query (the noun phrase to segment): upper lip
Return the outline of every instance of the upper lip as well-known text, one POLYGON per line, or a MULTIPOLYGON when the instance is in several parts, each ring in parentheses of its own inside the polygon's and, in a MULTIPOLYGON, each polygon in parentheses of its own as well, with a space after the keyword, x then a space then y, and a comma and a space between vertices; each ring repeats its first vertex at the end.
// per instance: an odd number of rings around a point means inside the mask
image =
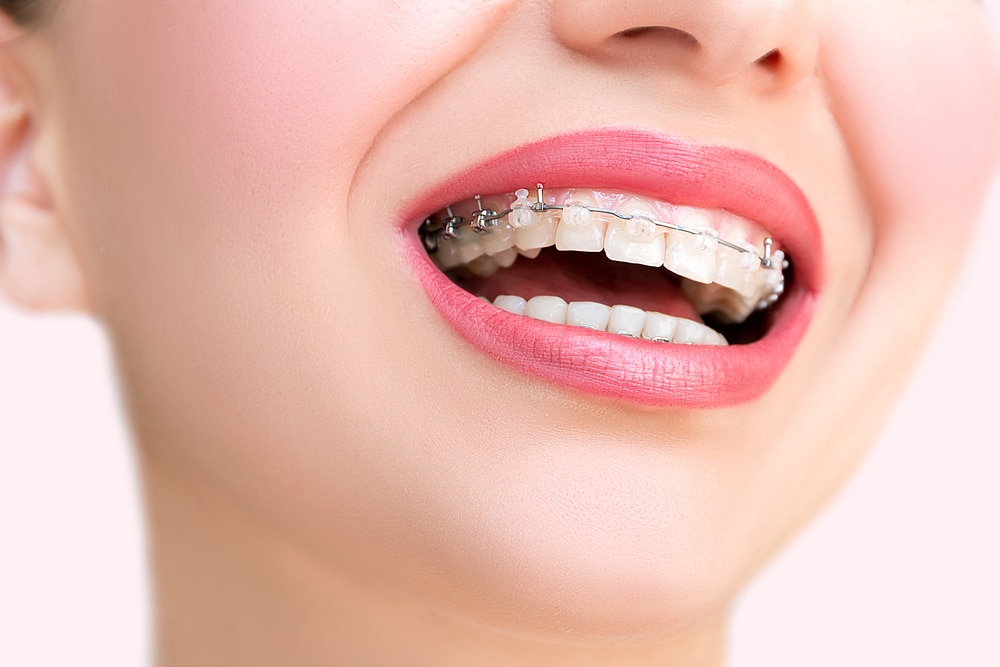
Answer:
POLYGON ((485 160, 423 193, 402 210, 398 225, 411 233, 429 214, 477 194, 498 194, 543 183, 549 188, 585 187, 626 191, 678 205, 725 210, 766 227, 795 265, 795 282, 771 331, 757 343, 724 349, 653 344, 546 324, 501 312, 464 293, 432 266, 414 233, 404 234, 407 252, 431 300, 459 334, 497 360, 552 383, 589 393, 646 405, 705 408, 738 404, 759 397, 776 382, 811 320, 813 300, 822 287, 823 269, 822 239, 816 217, 804 194, 786 173, 760 156, 738 149, 702 144, 644 129, 604 128, 554 136, 527 144, 485 160))

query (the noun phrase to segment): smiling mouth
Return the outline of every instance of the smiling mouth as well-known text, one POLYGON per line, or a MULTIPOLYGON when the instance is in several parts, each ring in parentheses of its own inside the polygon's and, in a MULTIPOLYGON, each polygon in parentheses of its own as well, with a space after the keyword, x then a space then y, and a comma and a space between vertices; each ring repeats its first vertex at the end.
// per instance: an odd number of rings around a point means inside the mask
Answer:
POLYGON ((754 343, 762 338, 770 327, 772 313, 791 276, 789 261, 770 233, 759 224, 721 209, 694 208, 642 197, 628 192, 577 188, 545 189, 540 183, 531 191, 522 188, 513 193, 477 196, 447 206, 427 218, 419 231, 424 246, 437 266, 454 284, 507 312, 554 324, 567 325, 660 343, 711 346, 754 343))
POLYGON ((494 363, 552 386, 643 407, 701 409, 733 406, 760 398, 780 378, 812 320, 823 281, 822 239, 817 219, 805 195, 788 175, 762 157, 739 149, 707 145, 641 128, 610 127, 587 129, 533 141, 488 158, 415 195, 398 217, 401 246, 429 302, 456 336, 494 363))

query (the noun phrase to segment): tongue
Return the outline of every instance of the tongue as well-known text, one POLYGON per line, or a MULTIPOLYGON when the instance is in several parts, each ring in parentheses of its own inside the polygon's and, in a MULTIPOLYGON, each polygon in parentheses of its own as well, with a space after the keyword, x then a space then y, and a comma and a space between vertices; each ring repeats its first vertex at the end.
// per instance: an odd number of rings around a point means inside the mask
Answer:
POLYGON ((701 318, 680 291, 673 276, 665 269, 610 261, 601 253, 560 252, 550 248, 533 260, 522 257, 510 268, 500 270, 490 278, 461 278, 456 281, 472 293, 492 300, 501 295, 515 295, 527 299, 541 295, 558 296, 567 301, 595 301, 609 306, 626 305, 701 322, 701 318))

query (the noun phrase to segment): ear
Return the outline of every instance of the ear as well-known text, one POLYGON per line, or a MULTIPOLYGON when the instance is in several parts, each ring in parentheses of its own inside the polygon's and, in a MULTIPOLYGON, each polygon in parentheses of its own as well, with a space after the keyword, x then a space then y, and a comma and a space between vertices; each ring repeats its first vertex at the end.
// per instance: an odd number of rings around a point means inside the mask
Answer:
POLYGON ((43 117, 40 96, 35 94, 42 72, 35 35, 25 34, 5 16, 0 16, 0 292, 15 305, 33 311, 88 311, 90 302, 81 265, 72 244, 72 240, 53 200, 50 176, 38 168, 38 141, 43 117))

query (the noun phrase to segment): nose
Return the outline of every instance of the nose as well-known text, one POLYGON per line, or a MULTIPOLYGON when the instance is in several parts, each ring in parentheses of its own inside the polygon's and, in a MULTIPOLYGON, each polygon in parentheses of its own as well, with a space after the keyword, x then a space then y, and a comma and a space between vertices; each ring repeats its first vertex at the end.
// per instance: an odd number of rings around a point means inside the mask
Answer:
POLYGON ((671 67, 716 86, 738 77, 747 76, 771 86, 789 86, 815 70, 818 51, 817 0, 553 0, 552 14, 553 30, 560 41, 569 48, 595 58, 641 66, 671 67))

